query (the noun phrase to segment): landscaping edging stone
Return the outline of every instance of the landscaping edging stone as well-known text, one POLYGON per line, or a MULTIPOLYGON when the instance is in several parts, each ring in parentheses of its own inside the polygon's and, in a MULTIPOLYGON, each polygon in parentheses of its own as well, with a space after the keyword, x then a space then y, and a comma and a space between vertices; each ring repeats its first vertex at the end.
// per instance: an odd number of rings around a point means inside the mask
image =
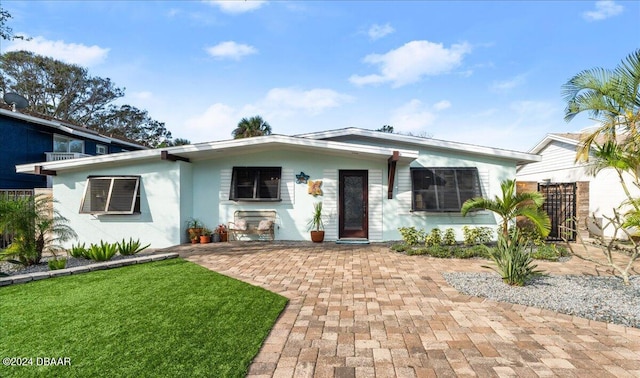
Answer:
POLYGON ((0 277, 0 287, 55 277, 76 274, 85 273, 93 271, 109 269, 126 266, 175 258, 179 257, 178 253, 164 253, 160 254, 148 255, 138 257, 120 260, 95 263, 93 264, 43 272, 30 273, 5 277, 0 277))

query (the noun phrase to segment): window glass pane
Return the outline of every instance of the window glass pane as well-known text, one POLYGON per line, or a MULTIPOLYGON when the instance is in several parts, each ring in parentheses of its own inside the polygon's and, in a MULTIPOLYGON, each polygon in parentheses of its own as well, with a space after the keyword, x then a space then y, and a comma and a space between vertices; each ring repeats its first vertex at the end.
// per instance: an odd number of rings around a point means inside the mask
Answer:
POLYGON ((119 212, 129 212, 133 210, 134 201, 136 200, 137 179, 114 179, 111 197, 109 202, 108 211, 119 212))
POLYGON ((54 136, 53 152, 69 152, 69 139, 58 136, 54 136))
POLYGON ((412 202, 413 210, 444 212, 458 212, 465 201, 470 198, 481 196, 478 172, 476 168, 413 168, 411 171, 412 175, 413 203, 412 202))
POLYGON ((107 152, 107 147, 105 145, 101 145, 100 144, 96 145, 96 154, 100 155, 101 154, 106 154, 107 152))
POLYGON ((260 183, 259 198, 268 199, 275 199, 279 198, 280 173, 280 169, 259 169, 260 183))
POLYGON ((109 191, 111 184, 111 179, 90 179, 87 183, 88 186, 84 200, 81 212, 85 213, 98 212, 102 212, 106 210, 106 207, 109 191))
POLYGON ((69 152, 79 153, 83 153, 84 151, 84 142, 81 140, 71 140, 69 144, 69 152))
POLYGON ((233 170, 231 194, 230 199, 235 200, 244 199, 251 200, 264 199, 262 200, 276 199, 280 198, 280 190, 281 168, 269 167, 234 167, 233 170))
POLYGON ((140 211, 139 181, 139 177, 92 177, 87 180, 87 189, 81 206, 80 213, 107 213, 129 214, 140 211))

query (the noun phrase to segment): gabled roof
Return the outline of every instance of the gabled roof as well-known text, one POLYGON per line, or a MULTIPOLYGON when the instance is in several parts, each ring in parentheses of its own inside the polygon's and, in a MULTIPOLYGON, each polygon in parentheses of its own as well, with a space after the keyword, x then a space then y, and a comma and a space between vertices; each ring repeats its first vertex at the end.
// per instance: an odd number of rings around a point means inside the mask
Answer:
POLYGON ((503 158, 512 160, 516 160, 518 164, 540 161, 541 157, 534 154, 503 149, 482 146, 442 140, 437 139, 412 136, 357 128, 345 128, 320 132, 309 133, 297 135, 297 137, 320 140, 349 136, 355 136, 380 140, 388 140, 436 149, 451 150, 473 154, 503 158))
POLYGON ((266 136, 202 143, 158 149, 136 151, 49 162, 26 164, 16 166, 16 172, 23 173, 42 174, 75 169, 80 169, 87 166, 106 165, 130 162, 149 161, 158 159, 192 161, 216 158, 225 158, 232 155, 267 150, 277 147, 314 152, 328 152, 332 154, 353 158, 376 159, 387 161, 397 150, 399 161, 410 162, 419 157, 419 151, 413 150, 381 147, 348 143, 310 139, 280 135, 270 135, 266 136))
POLYGON ((147 149, 147 147, 117 138, 106 136, 88 128, 76 125, 60 120, 44 118, 41 116, 36 116, 13 111, 0 108, 0 115, 20 120, 27 122, 41 125, 70 134, 108 144, 114 143, 141 149, 147 149))
POLYGON ((549 144, 554 141, 558 141, 564 143, 576 146, 580 144, 582 133, 549 133, 539 142, 535 146, 529 150, 530 153, 537 154, 541 151, 549 144))

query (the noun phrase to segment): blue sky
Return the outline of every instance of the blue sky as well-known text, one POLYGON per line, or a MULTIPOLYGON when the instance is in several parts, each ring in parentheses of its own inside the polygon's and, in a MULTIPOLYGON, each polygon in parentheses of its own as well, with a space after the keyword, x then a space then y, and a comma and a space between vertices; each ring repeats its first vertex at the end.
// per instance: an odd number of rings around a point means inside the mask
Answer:
POLYGON ((32 37, 30 42, 2 42, 1 52, 24 49, 87 67, 92 75, 110 78, 127 92, 121 102, 148 110, 151 117, 164 122, 173 135, 197 142, 227 139, 241 118, 261 115, 272 127, 274 133, 289 135, 348 127, 375 129, 389 123, 397 131, 441 139, 523 151, 529 150, 548 133, 577 131, 595 124, 585 116, 566 123, 563 119, 564 103, 560 94, 562 84, 580 71, 596 67, 613 68, 640 45, 640 1, 463 1, 459 2, 403 1, 148 1, 2 1, 2 6, 14 16, 8 23, 14 32, 32 37))

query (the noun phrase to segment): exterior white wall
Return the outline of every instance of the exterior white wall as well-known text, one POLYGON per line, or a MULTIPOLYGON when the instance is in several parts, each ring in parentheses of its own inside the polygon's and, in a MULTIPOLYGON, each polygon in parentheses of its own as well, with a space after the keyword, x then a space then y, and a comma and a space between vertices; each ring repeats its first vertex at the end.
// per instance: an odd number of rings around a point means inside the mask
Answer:
MULTIPOLYGON (((600 172, 595 177, 589 174, 585 164, 575 164, 576 149, 575 145, 552 140, 539 154, 543 157, 541 161, 527 164, 519 168, 516 176, 518 181, 542 182, 548 180, 553 183, 589 182, 589 213, 595 217, 595 221, 602 224, 604 215, 611 216, 614 209, 627 199, 619 180, 617 173, 612 169, 607 169, 600 172)), ((626 182, 634 197, 640 196, 640 190, 633 185, 630 176, 626 176, 626 182)), ((604 237, 613 237, 613 228, 607 228, 604 233, 604 237)), ((596 228, 590 227, 591 232, 597 232, 596 228)))
POLYGON ((462 153, 454 154, 441 151, 425 151, 420 152, 420 157, 409 165, 397 165, 396 178, 394 185, 394 199, 385 201, 383 213, 385 214, 384 240, 400 240, 401 236, 398 231, 398 227, 405 227, 414 226, 427 232, 434 228, 439 228, 443 231, 450 227, 455 231, 457 240, 463 240, 463 233, 462 228, 466 225, 477 227, 489 227, 496 230, 500 221, 498 217, 491 212, 483 211, 472 213, 464 217, 459 213, 412 212, 410 167, 477 167, 480 178, 483 196, 489 198, 501 193, 500 184, 502 180, 515 178, 515 163, 511 161, 471 155, 462 153))
POLYGON ((277 240, 310 240, 308 225, 315 202, 323 202, 325 233, 325 240, 336 240, 338 233, 337 209, 338 171, 344 169, 369 170, 369 207, 377 210, 370 214, 369 231, 371 240, 382 241, 382 218, 380 200, 383 190, 382 181, 382 169, 386 167, 386 159, 382 157, 376 161, 355 158, 351 159, 332 155, 295 151, 286 151, 250 153, 221 159, 206 160, 193 162, 193 216, 202 221, 210 228, 233 221, 235 210, 275 210, 277 215, 275 234, 277 240), (273 166, 282 168, 281 191, 282 202, 246 202, 228 200, 233 166, 273 166), (308 193, 308 185, 295 183, 295 175, 301 172, 307 173, 313 181, 322 180, 323 195, 314 197, 308 193))
POLYGON ((165 247, 181 243, 181 219, 184 215, 180 208, 180 194, 181 188, 180 169, 181 163, 158 161, 143 164, 97 169, 86 171, 60 174, 53 177, 53 193, 56 201, 55 208, 70 221, 70 225, 78 235, 78 239, 67 243, 66 247, 79 243, 85 243, 114 242, 129 238, 138 239, 145 245, 150 243, 153 248, 165 247), (100 215, 80 214, 79 211, 88 175, 141 175, 140 192, 140 214, 126 215, 100 215))
POLYGON ((310 240, 308 225, 315 202, 323 202, 326 241, 338 238, 338 171, 343 170, 367 170, 369 187, 369 240, 374 241, 401 240, 398 227, 413 226, 429 231, 433 228, 454 228, 458 239, 462 241, 462 226, 467 225, 497 227, 498 220, 491 212, 481 212, 465 217, 457 213, 441 213, 411 212, 411 190, 410 167, 478 167, 484 196, 492 196, 499 193, 501 180, 515 177, 515 161, 441 150, 421 151, 419 158, 409 164, 400 162, 397 167, 392 199, 387 199, 388 168, 387 155, 374 158, 358 155, 336 155, 329 152, 314 152, 292 149, 274 151, 250 152, 248 148, 239 153, 222 154, 214 158, 184 162, 156 161, 74 172, 61 172, 54 179, 54 196, 59 202, 55 205, 61 213, 70 220, 79 237, 80 242, 95 243, 101 240, 112 242, 131 237, 151 244, 153 248, 160 248, 187 242, 185 223, 189 218, 197 218, 210 228, 232 221, 235 210, 275 210, 277 214, 275 234, 277 240, 310 240), (78 213, 88 175, 141 175, 141 214, 96 216, 78 213), (245 202, 228 200, 233 166, 274 166, 282 168, 281 202, 245 202), (323 195, 315 197, 307 193, 308 184, 297 184, 294 176, 303 171, 313 180, 322 180, 323 195))

